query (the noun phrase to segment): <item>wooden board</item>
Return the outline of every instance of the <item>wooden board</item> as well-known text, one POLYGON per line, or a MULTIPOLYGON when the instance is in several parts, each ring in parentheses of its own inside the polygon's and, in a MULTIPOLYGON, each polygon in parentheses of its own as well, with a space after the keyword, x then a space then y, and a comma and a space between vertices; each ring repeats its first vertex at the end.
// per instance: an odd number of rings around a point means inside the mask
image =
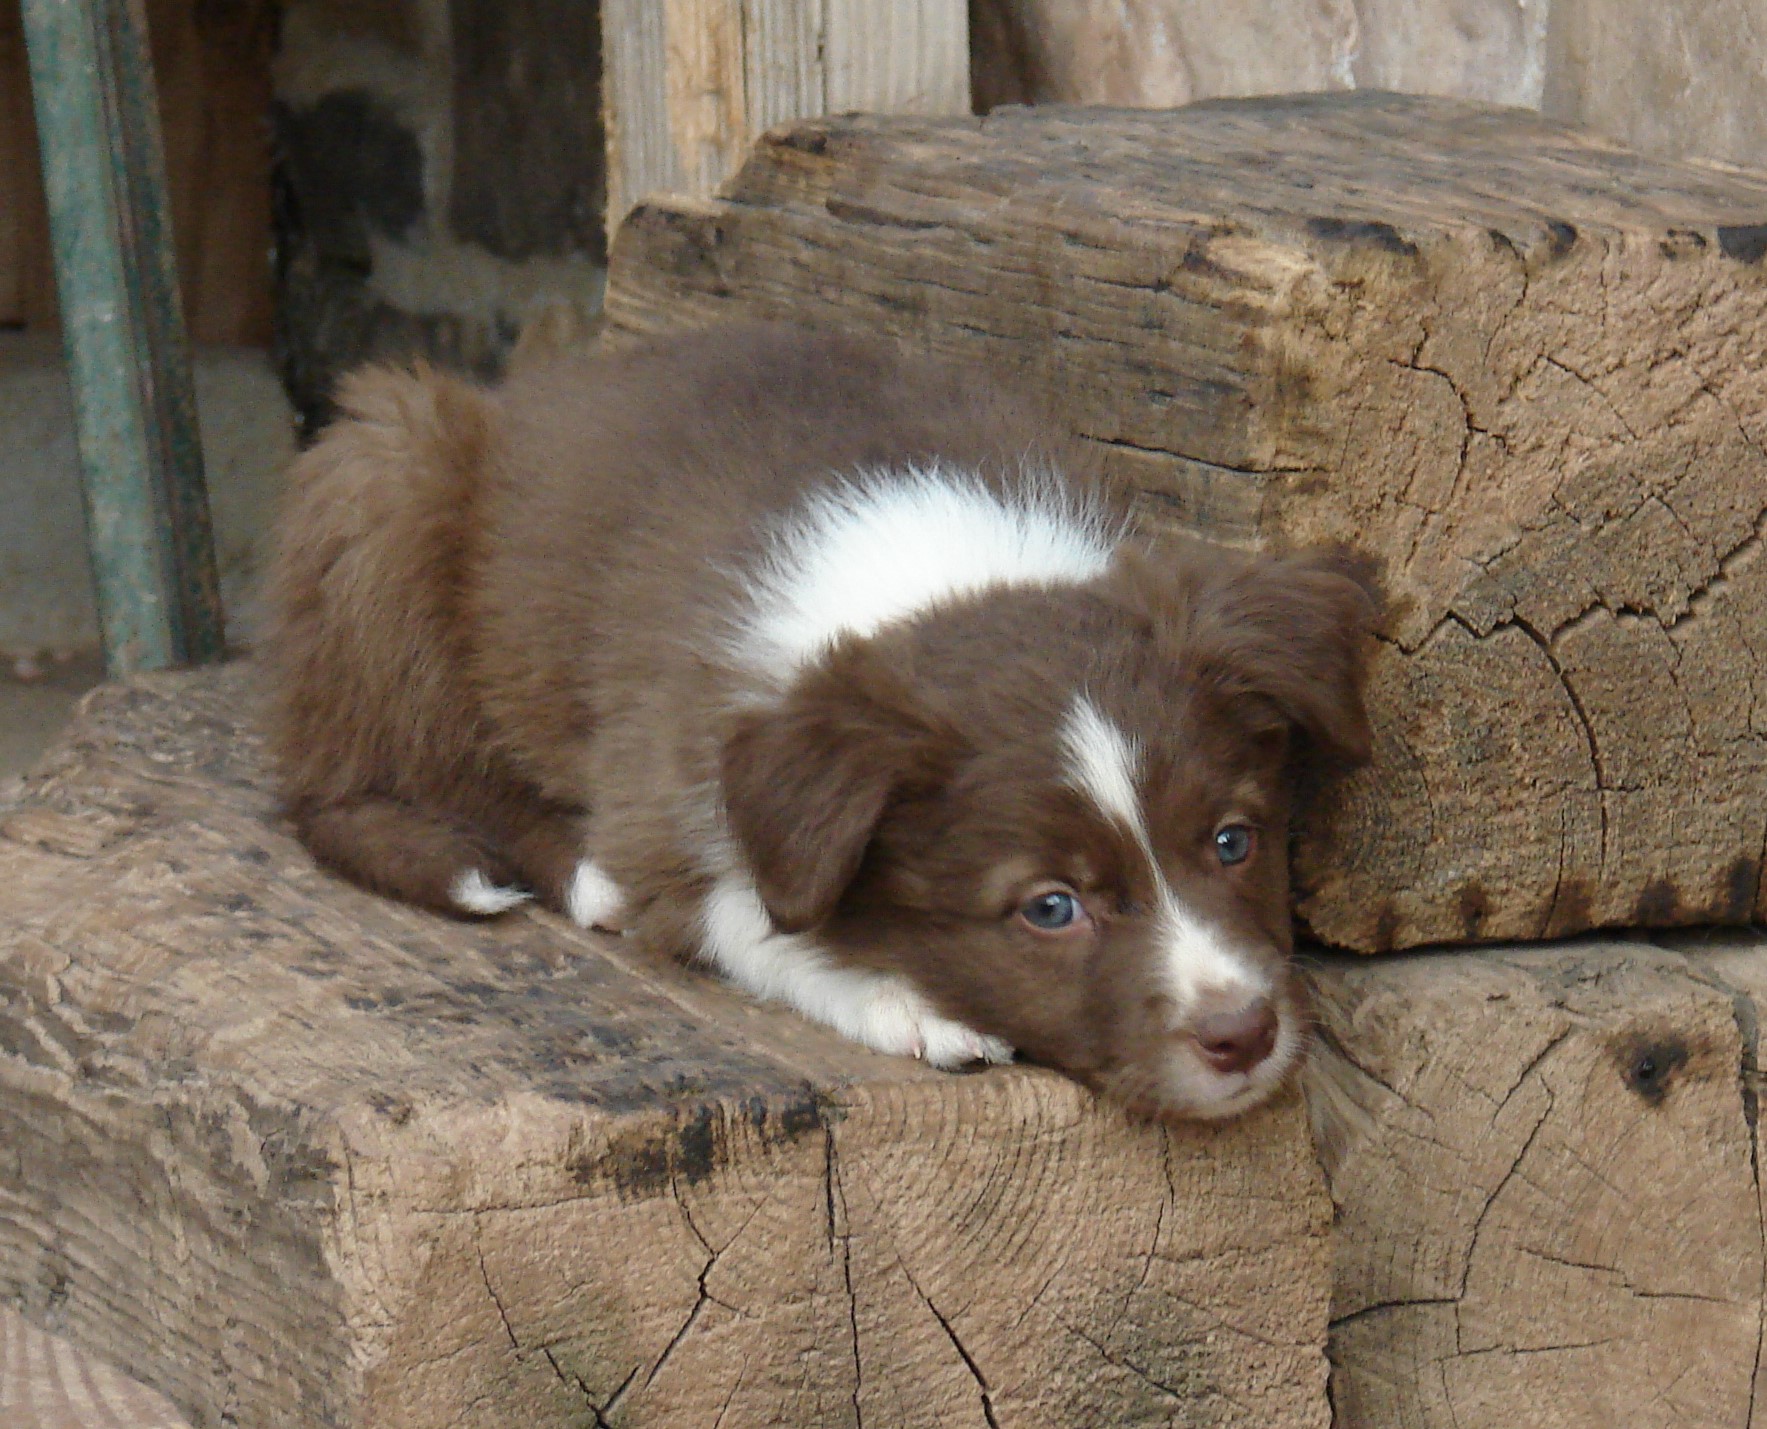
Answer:
POLYGON ((1651 161, 1515 110, 1360 94, 1210 103, 1175 111, 1012 110, 973 120, 850 118, 809 121, 767 136, 718 199, 642 206, 617 236, 606 310, 618 336, 753 314, 843 323, 1018 373, 1043 388, 1139 497, 1149 530, 1196 530, 1242 545, 1343 540, 1383 562, 1390 606, 1370 693, 1379 740, 1375 765, 1318 809, 1298 852, 1299 911, 1322 940, 1357 950, 1570 934, 1589 927, 1744 922, 1767 914, 1767 560, 1767 176, 1651 161))
MULTIPOLYGON (((271 331, 269 140, 270 60, 275 14, 267 0, 230 0, 223 4, 200 4, 195 0, 148 0, 147 8, 171 191, 173 224, 187 325, 197 342, 265 345, 271 331)), ((35 129, 18 7, 0 4, 0 325, 54 326, 56 301, 35 129)))
POLYGON ((1761 1369, 1764 1261, 1757 1113, 1761 1082, 1756 1032, 1767 1003, 1767 933, 1700 936, 1675 947, 1603 942, 1325 963, 1319 974, 1328 1036, 1343 1053, 1323 1058, 1319 1078, 1335 1088, 1330 1180, 1338 1207, 1332 1361, 1336 1429, 1682 1429, 1757 1429, 1767 1421, 1761 1369))
POLYGON ((66 743, 0 807, 0 1295, 157 1388, 198 1425, 414 1427, 473 1424, 1035 1426, 1155 1424, 1325 1429, 1329 1205, 1295 1097, 1228 1127, 1135 1127, 1060 1076, 1021 1066, 956 1077, 868 1053, 714 982, 539 914, 465 927, 378 900, 321 875, 277 824, 247 718, 255 700, 249 669, 233 668, 103 688, 90 697, 66 743))
POLYGON ((636 202, 655 191, 705 196, 735 169, 755 137, 771 126, 799 117, 852 110, 958 115, 969 112, 968 19, 961 0, 745 0, 603 0, 604 96, 607 139, 607 220, 610 234, 636 202))

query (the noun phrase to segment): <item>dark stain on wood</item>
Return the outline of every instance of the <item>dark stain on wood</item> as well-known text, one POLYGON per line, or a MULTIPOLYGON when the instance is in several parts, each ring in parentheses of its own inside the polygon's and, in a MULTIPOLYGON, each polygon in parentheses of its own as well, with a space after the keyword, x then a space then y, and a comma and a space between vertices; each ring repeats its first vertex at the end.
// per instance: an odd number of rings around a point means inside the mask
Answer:
POLYGON ((678 1110, 674 1127, 657 1128, 654 1123, 613 1138, 605 1159, 579 1158, 570 1166, 574 1179, 585 1185, 611 1179, 621 1198, 642 1198, 657 1195, 679 1177, 696 1186, 709 1178, 723 1164, 728 1140, 720 1107, 702 1103, 678 1110))
POLYGON ((1308 219, 1306 225, 1308 233, 1319 240, 1375 247, 1400 256, 1416 258, 1419 250, 1416 245, 1402 236, 1392 224, 1376 220, 1352 220, 1321 216, 1308 219))
POLYGON ((830 1121, 830 1110, 824 1098, 812 1087, 806 1084, 800 1096, 786 1101, 782 1104, 760 1097, 747 1098, 741 1107, 746 1120, 765 1145, 776 1145, 794 1142, 805 1135, 821 1131, 830 1121))
POLYGON ((1659 877, 1651 880, 1645 885, 1635 906, 1634 920, 1638 925, 1646 927, 1670 925, 1675 922, 1681 905, 1679 890, 1669 879, 1659 877))
POLYGON ((766 141, 772 148, 791 149, 818 156, 825 154, 830 146, 830 136, 823 130, 804 127, 798 127, 769 137, 766 141))
POLYGON ((1589 928, 1593 920, 1593 890, 1588 880, 1574 877, 1562 880, 1551 900, 1543 935, 1548 938, 1565 936, 1589 928))
POLYGON ((1383 903, 1377 916, 1374 931, 1373 950, 1381 952, 1389 951, 1393 948, 1400 920, 1398 910, 1393 901, 1389 900, 1383 903))
POLYGON ((1469 940, 1477 938, 1490 910, 1489 898, 1482 887, 1477 884, 1467 884, 1460 889, 1457 906, 1463 932, 1469 940))
POLYGON ((1616 1060, 1622 1079, 1628 1087, 1650 1106, 1660 1106, 1665 1100, 1674 1077, 1689 1061, 1689 1049, 1683 1040, 1670 1036, 1631 1037, 1616 1047, 1616 1060))
POLYGON ((1555 220, 1548 222, 1548 255, 1553 260, 1561 260, 1569 254, 1577 241, 1578 231, 1572 224, 1563 221, 1555 220))
POLYGON ((1767 223, 1721 226, 1716 230, 1720 249, 1725 255, 1742 263, 1758 264, 1767 253, 1767 223))
POLYGON ((1718 915, 1719 921, 1728 924, 1742 924, 1748 922, 1753 909, 1761 873, 1760 863, 1746 855, 1734 860, 1726 871, 1724 881, 1724 899, 1718 915))
POLYGON ((924 231, 941 227, 937 221, 913 219, 890 213, 874 207, 829 197, 823 205, 831 217, 843 222, 864 224, 870 226, 896 228, 911 231, 924 231))
POLYGON ((1679 260, 1697 257, 1704 253, 1709 246, 1705 235, 1697 230, 1684 228, 1671 228, 1659 242, 1658 247, 1663 256, 1671 260, 1679 260))

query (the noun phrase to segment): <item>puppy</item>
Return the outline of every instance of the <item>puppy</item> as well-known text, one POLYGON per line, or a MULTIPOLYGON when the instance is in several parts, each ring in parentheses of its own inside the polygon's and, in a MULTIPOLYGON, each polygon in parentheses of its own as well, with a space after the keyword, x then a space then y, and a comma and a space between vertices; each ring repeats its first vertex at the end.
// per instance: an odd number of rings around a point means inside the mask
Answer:
POLYGON ((533 896, 583 924, 622 928, 878 1049, 945 1067, 1025 1053, 1153 1115, 1223 1117, 1253 1106, 1281 1082, 1305 1046, 1305 1001, 1292 968, 1286 840, 1292 783, 1304 759, 1361 760, 1370 741, 1359 689, 1369 598, 1329 557, 1248 558, 1195 545, 1158 556, 1129 536, 1125 511, 1068 436, 995 381, 840 335, 746 326, 714 329, 621 352, 526 363, 495 392, 431 371, 368 370, 344 384, 341 419, 295 464, 268 585, 272 750, 294 827, 317 860, 370 889, 461 916, 497 915, 533 896))

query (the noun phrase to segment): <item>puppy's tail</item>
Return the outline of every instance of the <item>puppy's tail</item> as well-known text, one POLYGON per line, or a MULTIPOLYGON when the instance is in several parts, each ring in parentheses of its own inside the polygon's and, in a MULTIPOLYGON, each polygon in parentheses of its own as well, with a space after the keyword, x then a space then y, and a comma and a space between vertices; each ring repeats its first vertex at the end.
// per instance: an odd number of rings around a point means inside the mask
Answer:
POLYGON ((408 372, 372 368, 347 378, 340 392, 341 416, 293 466, 266 572, 262 656, 270 688, 270 743, 289 805, 313 807, 374 793, 424 807, 447 803, 445 783, 482 758, 483 732, 463 669, 462 591, 469 577, 476 496, 496 432, 496 399, 469 383, 421 366, 408 372))

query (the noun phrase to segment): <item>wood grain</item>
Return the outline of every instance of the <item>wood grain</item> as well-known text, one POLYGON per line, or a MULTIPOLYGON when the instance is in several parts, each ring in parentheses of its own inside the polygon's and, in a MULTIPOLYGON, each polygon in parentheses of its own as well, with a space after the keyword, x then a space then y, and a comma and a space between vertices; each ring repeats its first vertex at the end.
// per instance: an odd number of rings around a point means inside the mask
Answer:
POLYGON ((1760 1088, 1757 1030, 1767 986, 1767 935, 1687 938, 1671 947, 1586 940, 1562 946, 1326 962, 1319 971, 1329 1043, 1317 1074, 1341 1093, 1328 1162, 1337 1205, 1332 1389, 1338 1429, 1603 1429, 1612 1425, 1752 1429, 1767 1411, 1756 1407, 1763 1325, 1763 1231, 1756 1109, 1760 1088))
POLYGON ((124 1376, 102 1360, 79 1351, 69 1341, 36 1328, 13 1311, 0 1307, 0 1420, 15 1429, 186 1429, 189 1425, 163 1397, 124 1376))
POLYGON ((851 110, 958 115, 969 112, 968 12, 960 0, 896 0, 888 6, 857 0, 607 0, 603 6, 605 114, 608 150, 608 229, 611 234, 634 204, 654 191, 705 196, 734 171, 754 137, 776 124, 806 116, 851 110))
POLYGON ((1652 160, 1516 110, 1367 94, 1206 103, 1178 111, 1017 110, 969 120, 854 118, 809 121, 769 135, 715 200, 653 202, 632 214, 614 249, 606 312, 613 337, 752 314, 843 323, 1018 373, 1047 393, 1140 501, 1148 530, 1193 530, 1241 545, 1344 541, 1381 562, 1390 607, 1370 692, 1380 739, 1375 765, 1322 804, 1298 850, 1299 912, 1325 942, 1359 950, 1564 935, 1591 927, 1744 922, 1767 914, 1767 639, 1767 456, 1767 176, 1652 160))
POLYGON ((500 1423, 1031 1425, 1162 1423, 1325 1428, 1329 1206, 1296 1098, 1234 1125, 1169 1131, 1129 1123, 1060 1076, 1022 1066, 957 1077, 869 1053, 715 982, 540 914, 461 926, 358 893, 320 873, 278 825, 248 721, 254 698, 249 669, 146 678, 92 695, 65 744, 0 809, 0 1147, 0 1294, 156 1387, 196 1424, 405 1427, 500 1423))

